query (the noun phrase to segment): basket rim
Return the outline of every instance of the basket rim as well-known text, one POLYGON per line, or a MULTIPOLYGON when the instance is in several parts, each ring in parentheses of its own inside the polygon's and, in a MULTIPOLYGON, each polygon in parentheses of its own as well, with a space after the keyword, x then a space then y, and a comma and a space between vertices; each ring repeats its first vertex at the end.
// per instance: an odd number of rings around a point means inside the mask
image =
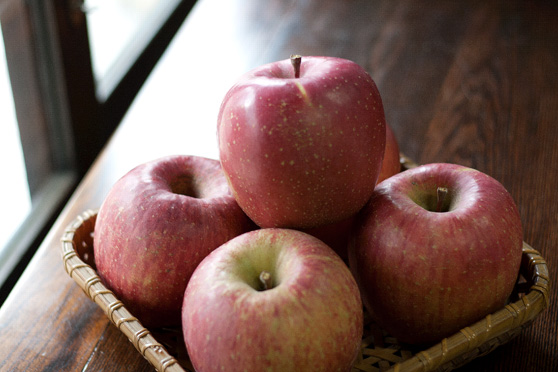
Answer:
POLYGON ((79 286, 91 300, 98 305, 109 319, 132 343, 138 352, 155 367, 157 371, 166 372, 187 372, 162 344, 158 342, 148 329, 144 327, 141 323, 124 305, 102 282, 96 271, 88 264, 83 261, 77 252, 74 239, 76 232, 86 224, 90 224, 93 228, 96 219, 97 211, 91 209, 85 211, 71 222, 66 229, 61 239, 62 247, 62 256, 66 272, 79 286))
MULTIPOLYGON (((549 305, 549 278, 546 262, 539 252, 524 242, 522 257, 522 266, 527 265, 528 283, 532 283, 524 296, 494 313, 442 340, 437 344, 417 353, 410 358, 393 366, 388 370, 393 372, 410 371, 432 371, 480 347, 485 343, 512 329, 523 328, 530 324, 540 312, 549 305)), ((185 372, 191 369, 185 369, 178 362, 138 319, 131 314, 113 292, 106 288, 94 269, 82 260, 76 249, 74 238, 77 230, 83 228, 90 228, 90 233, 93 233, 97 210, 87 210, 70 223, 62 237, 62 256, 65 269, 68 274, 81 288, 89 298, 99 306, 114 325, 127 336, 134 346, 159 372, 185 372)))

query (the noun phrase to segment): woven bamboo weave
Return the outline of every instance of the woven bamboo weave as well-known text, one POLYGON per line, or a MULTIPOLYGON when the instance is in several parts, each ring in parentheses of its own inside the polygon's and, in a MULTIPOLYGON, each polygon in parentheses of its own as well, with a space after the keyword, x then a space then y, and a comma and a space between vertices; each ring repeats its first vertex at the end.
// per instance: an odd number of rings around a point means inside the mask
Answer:
POLYGON ((155 339, 149 330, 142 326, 138 319, 132 315, 115 295, 103 285, 95 270, 93 251, 93 234, 96 218, 96 211, 89 210, 77 217, 67 228, 62 238, 62 254, 66 271, 73 280, 80 286, 90 299, 96 303, 119 330, 124 333, 138 351, 154 366, 157 371, 168 372, 184 372, 185 370, 160 342, 155 339))
MULTIPOLYGON (((524 242, 520 277, 508 305, 496 312, 425 349, 418 349, 401 344, 384 332, 380 327, 369 320, 365 310, 365 324, 363 332, 362 351, 352 372, 390 371, 388 372, 450 371, 492 351, 521 333, 549 304, 549 282, 548 271, 545 259, 534 249, 524 242)), ((95 271, 93 251, 93 235, 97 211, 89 210, 76 218, 67 228, 62 238, 62 256, 65 270, 91 300, 99 306, 114 325, 132 342, 134 346, 159 372, 174 372, 195 371, 188 359, 180 329, 167 329, 147 330, 138 320, 111 291, 106 288, 95 271)), ((404 169, 413 167, 414 163, 402 156, 401 161, 404 169)))

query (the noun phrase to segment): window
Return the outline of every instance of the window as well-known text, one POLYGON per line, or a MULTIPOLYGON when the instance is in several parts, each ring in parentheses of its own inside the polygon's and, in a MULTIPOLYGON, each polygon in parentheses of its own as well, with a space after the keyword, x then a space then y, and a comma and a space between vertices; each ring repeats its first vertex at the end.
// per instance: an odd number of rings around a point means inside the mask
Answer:
POLYGON ((1 0, 0 5, 0 160, 3 177, 1 193, 3 200, 0 242, 0 305, 5 298, 74 188, 116 127, 143 83, 196 1, 164 0, 113 1, 87 0, 83 4, 78 0, 1 0), (112 47, 102 32, 108 28, 123 37, 112 47), (121 28, 126 21, 127 26, 125 32, 121 28))
POLYGON ((53 84, 56 80, 54 53, 50 48, 38 47, 39 34, 45 31, 42 25, 31 21, 35 15, 23 0, 3 1, 0 11, 1 42, 0 47, 0 93, 2 129, 1 149, 3 178, 1 194, 3 199, 2 218, 2 235, 0 243, 0 303, 5 296, 6 289, 15 281, 14 270, 31 255, 33 249, 37 247, 44 232, 77 179, 73 158, 74 153, 68 140, 69 124, 57 102, 62 102, 60 88, 53 84))
MULTIPOLYGON (((8 244, 17 230, 31 210, 31 198, 19 135, 11 86, 9 79, 2 33, 0 27, 0 107, 3 107, 0 111, 0 151, 0 171, 3 175, 4 181, 0 183, 0 201, 3 207, 0 216, 0 253, 0 262, 7 263, 13 254, 8 248, 8 244)), ((4 281, 12 265, 0 266, 0 283, 4 281)))
POLYGON ((170 16, 180 3, 180 0, 138 0, 134 1, 124 0, 107 1, 103 0, 85 0, 83 7, 87 21, 87 27, 91 49, 91 56, 93 72, 97 87, 97 97, 101 100, 106 100, 119 82, 149 44, 153 36, 170 16))

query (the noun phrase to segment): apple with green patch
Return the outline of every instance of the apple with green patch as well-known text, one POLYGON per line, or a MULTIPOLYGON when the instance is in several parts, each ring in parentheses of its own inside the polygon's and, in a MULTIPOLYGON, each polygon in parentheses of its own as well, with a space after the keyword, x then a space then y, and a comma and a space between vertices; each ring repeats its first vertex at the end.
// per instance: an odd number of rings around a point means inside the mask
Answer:
POLYGON ((324 243, 308 234, 295 230, 270 228, 257 230, 244 234, 226 243, 207 256, 194 272, 184 295, 182 322, 185 343, 194 368, 197 372, 232 371, 350 371, 360 351, 363 328, 363 311, 358 287, 346 264, 324 243))

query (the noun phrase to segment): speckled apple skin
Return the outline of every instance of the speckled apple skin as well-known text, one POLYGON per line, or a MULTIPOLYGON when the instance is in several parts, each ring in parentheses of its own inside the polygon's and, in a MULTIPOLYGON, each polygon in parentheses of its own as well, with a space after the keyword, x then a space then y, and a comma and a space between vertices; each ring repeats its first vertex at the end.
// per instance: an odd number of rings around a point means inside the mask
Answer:
POLYGON ((349 264, 361 289, 363 300, 373 319, 401 342, 419 344, 439 341, 504 306, 516 282, 522 254, 522 230, 519 212, 511 196, 501 184, 492 177, 473 169, 453 164, 429 164, 394 175, 378 185, 370 201, 357 218, 357 228, 349 247, 349 264), (427 191, 435 198, 436 188, 444 186, 448 188, 452 204, 449 211, 440 213, 426 210, 415 202, 427 191))
MULTIPOLYGON (((318 238, 323 241, 335 251, 344 261, 348 262, 348 245, 356 214, 348 218, 331 224, 323 225, 308 229, 301 229, 306 232, 318 238)), ((386 145, 381 169, 377 184, 401 171, 400 155, 398 142, 390 126, 386 122, 386 145)))
POLYGON ((254 225, 240 209, 233 197, 217 160, 191 156, 176 155, 155 160, 138 166, 125 175, 114 184, 98 212, 94 234, 94 253, 97 272, 107 286, 146 327, 179 326, 183 294, 191 274, 204 257, 224 242, 251 229, 254 225), (170 185, 175 182, 197 189, 197 197, 173 193, 170 185))
POLYGON ((183 308, 183 329, 186 346, 195 369, 199 372, 228 371, 322 371, 350 371, 359 353, 363 329, 363 310, 358 287, 347 266, 332 249, 316 238, 298 231, 283 229, 261 229, 239 236, 211 253, 196 270, 186 290, 183 308), (274 279, 274 288, 262 291, 256 290, 259 273, 263 270, 269 271, 274 279))
POLYGON ((218 118, 218 136, 221 163, 238 203, 252 220, 262 227, 310 228, 340 221, 350 217, 363 207, 371 195, 380 171, 385 145, 385 116, 379 91, 370 75, 355 62, 339 58, 302 56, 300 77, 295 79, 290 60, 284 60, 259 67, 245 74, 227 93, 222 103, 218 118))

